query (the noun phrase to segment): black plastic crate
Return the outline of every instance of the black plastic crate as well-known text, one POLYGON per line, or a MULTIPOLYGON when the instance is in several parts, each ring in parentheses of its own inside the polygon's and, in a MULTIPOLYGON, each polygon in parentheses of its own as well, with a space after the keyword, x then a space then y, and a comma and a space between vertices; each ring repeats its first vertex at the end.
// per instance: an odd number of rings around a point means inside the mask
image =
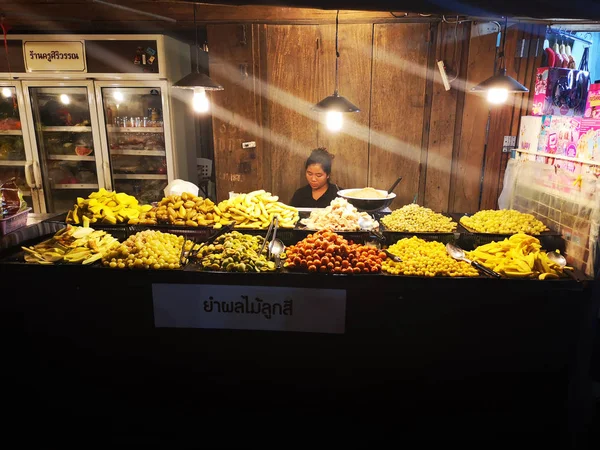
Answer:
POLYGON ((195 239, 198 243, 206 240, 219 230, 209 227, 195 227, 183 226, 168 224, 160 224, 152 225, 136 224, 129 226, 131 230, 131 235, 148 230, 152 230, 173 234, 179 236, 183 236, 187 239, 195 239))
POLYGON ((382 233, 386 238, 385 244, 389 246, 397 242, 402 239, 411 238, 415 236, 420 239, 427 241, 435 241, 440 242, 444 244, 449 243, 455 243, 459 241, 460 237, 460 233, 456 232, 450 233, 409 233, 399 232, 383 231, 382 233))

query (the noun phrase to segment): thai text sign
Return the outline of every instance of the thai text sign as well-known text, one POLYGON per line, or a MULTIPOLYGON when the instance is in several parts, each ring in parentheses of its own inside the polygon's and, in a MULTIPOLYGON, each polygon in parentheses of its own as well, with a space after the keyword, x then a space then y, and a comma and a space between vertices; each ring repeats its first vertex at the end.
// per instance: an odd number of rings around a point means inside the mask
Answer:
POLYGON ((85 47, 83 41, 25 41, 23 45, 25 65, 27 72, 85 72, 86 68, 85 47))
POLYGON ((346 290, 256 286, 173 284, 152 284, 155 327, 258 330, 307 332, 343 334, 345 330, 346 290))

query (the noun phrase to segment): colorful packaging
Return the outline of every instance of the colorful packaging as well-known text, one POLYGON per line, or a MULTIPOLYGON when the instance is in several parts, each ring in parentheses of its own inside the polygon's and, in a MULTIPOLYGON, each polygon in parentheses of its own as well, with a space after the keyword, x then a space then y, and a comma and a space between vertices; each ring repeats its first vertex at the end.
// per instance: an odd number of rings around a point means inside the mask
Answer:
POLYGON ((537 68, 534 97, 532 109, 532 115, 536 116, 551 115, 558 116, 579 117, 583 116, 585 112, 589 86, 590 82, 589 77, 589 72, 572 69, 554 68, 537 68))
POLYGON ((531 151, 537 151, 542 125, 542 117, 538 116, 523 116, 521 119, 519 132, 518 147, 520 149, 531 151))
POLYGON ((600 118, 581 118, 580 135, 577 144, 577 152, 578 158, 597 161, 600 160, 600 118))
POLYGON ((590 85, 588 92, 588 95, 584 117, 589 118, 600 119, 600 83, 595 83, 590 85))

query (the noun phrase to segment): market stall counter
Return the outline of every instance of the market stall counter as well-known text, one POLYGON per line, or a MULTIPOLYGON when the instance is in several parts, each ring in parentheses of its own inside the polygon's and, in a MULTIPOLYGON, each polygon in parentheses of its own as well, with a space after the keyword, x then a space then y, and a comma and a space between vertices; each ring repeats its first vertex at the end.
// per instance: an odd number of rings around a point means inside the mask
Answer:
MULTIPOLYGON (((47 417, 66 415, 71 422, 93 417, 122 417, 130 426, 149 429, 154 421, 201 420, 202 426, 223 428, 223 419, 256 423, 266 418, 271 423, 309 416, 315 421, 354 423, 371 438, 373 424, 385 427, 384 437, 401 429, 402 439, 431 437, 432 427, 447 438, 500 436, 519 433, 535 436, 536 443, 569 439, 583 427, 585 376, 591 354, 592 324, 600 301, 597 283, 580 272, 553 264, 546 254, 558 236, 536 237, 517 232, 498 242, 461 229, 448 219, 413 206, 385 221, 379 231, 347 222, 349 208, 341 201, 332 206, 346 231, 310 231, 309 226, 337 218, 317 213, 298 226, 298 214, 267 194, 241 211, 242 197, 217 206, 200 199, 167 198, 150 210, 124 195, 102 192, 80 200, 64 219, 71 224, 55 233, 31 237, 0 253, 0 271, 3 279, 0 312, 4 342, 11 343, 3 354, 13 387, 6 403, 20 412, 30 403, 49 405, 47 417), (502 273, 502 278, 488 277, 468 263, 448 256, 445 243, 461 244, 469 256, 502 273), (434 220, 448 228, 444 235, 404 231, 410 213, 430 225, 434 220), (281 266, 270 258, 274 234, 287 245, 281 266), (261 209, 281 211, 284 228, 277 231, 261 209)), ((378 220, 351 212, 358 221, 375 224, 378 220)), ((349 432, 338 440, 356 443, 349 432)))
POLYGON ((125 415, 134 412, 138 426, 148 425, 142 417, 162 417, 166 410, 199 415, 210 421, 223 414, 233 417, 241 411, 260 411, 270 418, 302 412, 316 414, 383 424, 400 420, 414 432, 433 426, 459 436, 467 419, 477 434, 493 433, 509 424, 512 431, 540 432, 552 428, 552 438, 564 438, 568 430, 569 383, 578 377, 582 333, 593 309, 592 282, 569 279, 539 281, 481 278, 444 278, 286 273, 222 273, 185 270, 113 270, 109 268, 66 265, 45 266, 2 262, 3 289, 1 306, 2 328, 12 347, 5 355, 17 385, 37 399, 58 402, 64 414, 80 407, 80 392, 86 391, 86 412, 92 407, 97 414, 119 401, 125 415), (383 411, 394 404, 394 415, 383 411))

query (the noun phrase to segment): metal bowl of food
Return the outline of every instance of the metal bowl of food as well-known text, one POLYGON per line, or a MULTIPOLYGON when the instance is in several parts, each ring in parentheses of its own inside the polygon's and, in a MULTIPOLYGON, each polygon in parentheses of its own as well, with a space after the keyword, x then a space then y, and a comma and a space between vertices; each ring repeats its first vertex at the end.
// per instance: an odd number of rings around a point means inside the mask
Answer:
POLYGON ((346 189, 338 191, 337 195, 345 199, 359 210, 367 212, 374 212, 379 211, 389 206, 396 197, 396 193, 389 193, 385 190, 381 190, 370 188, 366 188, 356 189, 346 189))

